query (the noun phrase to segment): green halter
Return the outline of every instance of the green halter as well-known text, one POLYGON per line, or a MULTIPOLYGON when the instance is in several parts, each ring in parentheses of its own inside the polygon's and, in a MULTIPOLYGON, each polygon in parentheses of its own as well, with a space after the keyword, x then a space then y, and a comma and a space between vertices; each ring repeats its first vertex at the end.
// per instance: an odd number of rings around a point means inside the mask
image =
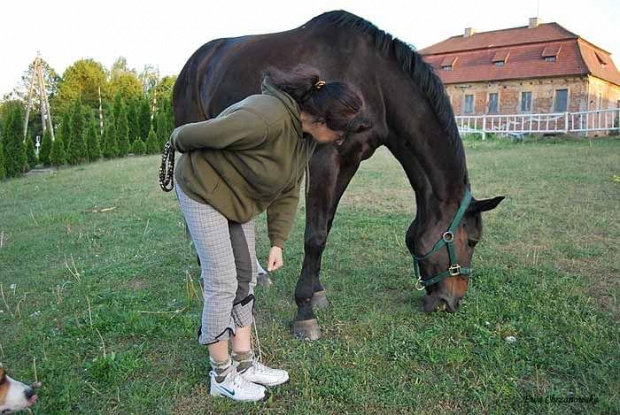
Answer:
POLYGON ((427 286, 435 284, 449 276, 455 276, 462 275, 468 277, 472 274, 472 269, 462 267, 458 264, 454 246, 454 237, 456 230, 462 219, 466 210, 470 203, 472 198, 470 189, 466 188, 464 197, 448 229, 441 238, 428 253, 420 257, 413 255, 414 261, 414 266, 415 274, 417 279, 416 286, 417 290, 422 290, 427 286), (449 269, 427 279, 422 279, 420 273, 419 266, 419 262, 426 259, 441 249, 445 245, 447 247, 450 263, 449 269))

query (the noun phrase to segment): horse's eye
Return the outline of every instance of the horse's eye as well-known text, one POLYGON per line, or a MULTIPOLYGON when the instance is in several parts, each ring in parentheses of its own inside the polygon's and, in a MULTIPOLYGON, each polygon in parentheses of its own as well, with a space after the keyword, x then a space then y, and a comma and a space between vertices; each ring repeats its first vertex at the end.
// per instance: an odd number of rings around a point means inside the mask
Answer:
POLYGON ((468 239, 468 246, 472 248, 475 247, 475 246, 478 242, 478 240, 470 239, 468 239))

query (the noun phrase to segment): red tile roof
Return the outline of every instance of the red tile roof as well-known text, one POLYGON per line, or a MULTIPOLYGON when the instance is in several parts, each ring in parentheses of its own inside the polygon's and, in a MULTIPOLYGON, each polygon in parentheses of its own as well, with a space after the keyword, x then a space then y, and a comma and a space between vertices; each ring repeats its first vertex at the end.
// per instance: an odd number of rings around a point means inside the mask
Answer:
POLYGON ((565 29, 556 23, 541 24, 534 28, 523 27, 478 33, 468 37, 455 36, 419 51, 424 56, 424 60, 433 66, 444 83, 478 82, 545 77, 584 75, 590 74, 620 86, 620 75, 608 53, 565 29), (452 68, 448 71, 441 69, 443 63, 452 61, 452 68), (494 62, 505 62, 504 66, 495 66, 494 62), (556 61, 549 61, 544 59, 555 57, 556 61))

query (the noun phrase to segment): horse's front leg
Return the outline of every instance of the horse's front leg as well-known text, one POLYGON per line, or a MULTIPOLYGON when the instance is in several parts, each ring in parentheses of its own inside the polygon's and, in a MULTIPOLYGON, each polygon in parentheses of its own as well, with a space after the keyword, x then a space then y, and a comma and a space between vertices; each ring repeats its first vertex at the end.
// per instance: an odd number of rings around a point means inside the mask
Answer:
POLYGON ((359 166, 360 157, 343 158, 332 146, 324 148, 313 157, 310 167, 310 183, 306 203, 305 253, 302 270, 296 287, 295 298, 298 308, 298 312, 293 326, 294 335, 302 339, 313 340, 320 338, 321 332, 312 307, 327 307, 327 301, 324 288, 321 283, 319 278, 322 256, 340 198, 359 166))

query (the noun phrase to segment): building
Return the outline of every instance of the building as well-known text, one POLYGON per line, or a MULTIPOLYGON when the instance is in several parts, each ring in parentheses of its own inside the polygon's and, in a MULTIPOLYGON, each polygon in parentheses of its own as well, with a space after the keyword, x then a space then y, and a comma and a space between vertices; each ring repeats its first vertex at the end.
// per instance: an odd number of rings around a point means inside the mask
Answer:
POLYGON ((455 36, 419 51, 444 82, 456 115, 511 114, 537 114, 585 111, 620 108, 620 75, 608 52, 555 23, 541 24, 538 18, 531 18, 528 26, 478 33, 471 28, 466 28, 463 35, 455 36))

